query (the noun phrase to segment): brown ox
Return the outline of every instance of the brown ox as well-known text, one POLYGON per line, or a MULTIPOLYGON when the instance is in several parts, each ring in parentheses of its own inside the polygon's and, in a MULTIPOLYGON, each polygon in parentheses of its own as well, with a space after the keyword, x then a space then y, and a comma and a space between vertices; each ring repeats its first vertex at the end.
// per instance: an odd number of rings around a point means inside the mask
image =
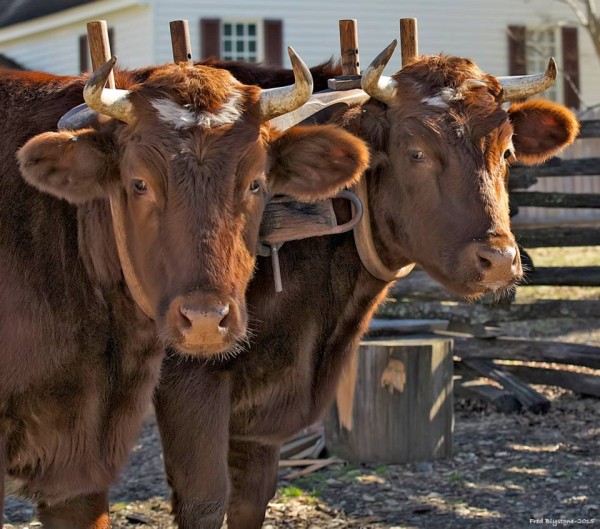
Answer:
POLYGON ((0 168, 0 500, 6 490, 37 501, 40 519, 46 528, 101 529, 109 528, 107 488, 115 478, 135 438, 157 381, 166 342, 179 352, 195 355, 226 353, 246 336, 246 314, 244 293, 254 268, 258 229, 266 197, 277 191, 308 199, 319 198, 356 179, 365 166, 368 154, 361 141, 334 127, 299 127, 280 134, 264 124, 266 120, 301 104, 310 93, 310 76, 295 58, 298 81, 295 86, 269 92, 239 83, 226 70, 170 65, 121 74, 117 81, 129 90, 102 90, 113 64, 107 63, 84 85, 84 79, 5 72, 0 75, 0 122, 3 128, 0 168), (78 126, 92 120, 96 127, 35 134, 53 129, 60 115, 81 102, 82 88, 90 109, 68 114, 64 126, 78 126))
MULTIPOLYGON (((193 362, 182 365, 168 355, 155 399, 175 517, 180 528, 220 528, 225 511, 230 529, 253 529, 261 527, 267 503, 276 489, 279 448, 284 440, 319 417, 332 399, 340 375, 374 311, 387 292, 394 270, 416 261, 450 289, 471 299, 487 292, 501 292, 521 277, 521 268, 509 220, 506 184, 507 167, 511 161, 540 162, 572 142, 578 131, 577 121, 565 107, 538 99, 502 109, 504 98, 524 95, 510 80, 500 80, 484 73, 469 60, 455 57, 425 56, 384 83, 378 76, 386 61, 376 62, 362 81, 372 97, 366 104, 343 111, 336 121, 370 143, 372 161, 365 177, 373 241, 384 267, 376 266, 366 253, 357 250, 351 233, 284 244, 280 252, 284 292, 274 295, 270 261, 261 261, 248 293, 255 334, 247 354, 222 365, 193 362), (370 272, 385 276, 387 280, 376 279, 370 272)), ((347 220, 349 212, 346 204, 335 204, 339 220, 347 220)), ((532 84, 546 86, 549 82, 543 77, 532 84)), ((261 75, 249 67, 251 76, 261 75)))

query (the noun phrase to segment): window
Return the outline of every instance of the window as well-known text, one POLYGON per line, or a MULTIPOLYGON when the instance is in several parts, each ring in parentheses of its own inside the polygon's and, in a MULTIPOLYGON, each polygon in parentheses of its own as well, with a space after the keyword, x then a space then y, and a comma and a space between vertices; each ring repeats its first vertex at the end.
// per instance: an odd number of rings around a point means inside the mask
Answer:
POLYGON ((251 62, 261 62, 270 66, 283 66, 283 21, 275 19, 256 20, 230 19, 200 19, 201 58, 206 59, 210 57, 226 60, 237 60, 251 62))
POLYGON ((540 72, 546 69, 548 57, 554 57, 558 67, 558 75, 556 83, 541 96, 553 99, 574 109, 578 109, 580 105, 579 96, 580 77, 578 38, 578 31, 576 27, 555 26, 508 26, 509 75, 520 75, 540 72))
POLYGON ((221 57, 225 60, 239 60, 253 63, 258 62, 262 59, 258 53, 259 45, 258 24, 253 22, 223 21, 222 25, 221 44, 221 57))
MULTIPOLYGON (((527 73, 541 72, 545 70, 547 66, 547 62, 550 57, 554 57, 558 65, 562 65, 561 48, 560 42, 561 36, 559 27, 550 27, 527 28, 525 35, 526 69, 527 73)), ((563 101, 563 83, 557 82, 543 93, 543 97, 555 101, 559 102, 563 101)))

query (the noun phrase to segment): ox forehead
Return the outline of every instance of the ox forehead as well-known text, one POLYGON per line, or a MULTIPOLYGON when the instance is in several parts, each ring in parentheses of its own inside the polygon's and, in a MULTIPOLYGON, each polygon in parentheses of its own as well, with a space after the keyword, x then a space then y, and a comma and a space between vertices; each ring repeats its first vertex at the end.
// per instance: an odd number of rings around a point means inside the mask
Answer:
POLYGON ((306 66, 290 48, 295 84, 266 90, 238 82, 229 72, 211 67, 174 64, 117 74, 117 81, 129 89, 109 89, 104 86, 117 60, 113 58, 92 74, 82 90, 86 104, 65 115, 60 122, 60 132, 43 134, 29 141, 19 152, 22 171, 27 181, 40 189, 81 206, 97 198, 109 201, 118 256, 127 285, 138 306, 157 323, 160 336, 179 351, 188 354, 220 354, 237 349, 248 331, 244 292, 253 273, 260 221, 267 197, 282 192, 303 201, 324 198, 357 179, 366 165, 368 154, 361 141, 334 126, 298 127, 279 133, 266 122, 305 103, 312 89, 312 78, 306 66))

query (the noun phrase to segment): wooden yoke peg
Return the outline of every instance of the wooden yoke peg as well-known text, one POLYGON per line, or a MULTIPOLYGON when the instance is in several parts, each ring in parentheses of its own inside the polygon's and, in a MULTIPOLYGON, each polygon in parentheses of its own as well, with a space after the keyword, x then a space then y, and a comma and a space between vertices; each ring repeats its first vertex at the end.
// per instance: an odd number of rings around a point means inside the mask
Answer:
POLYGON ((417 60, 419 54, 418 49, 418 43, 417 18, 402 18, 400 21, 400 37, 401 45, 402 67, 403 68, 417 60))
MULTIPOLYGON (((105 20, 96 20, 87 23, 87 28, 89 48, 92 62, 92 67, 94 71, 111 59, 111 54, 109 38, 107 24, 105 20)), ((107 88, 115 88, 115 83, 114 74, 111 70, 107 83, 107 88)))
POLYGON ((189 25, 187 20, 175 20, 170 22, 170 29, 174 63, 187 62, 192 63, 192 58, 191 43, 189 31, 189 25))
POLYGON ((342 75, 328 81, 328 87, 333 90, 346 90, 360 88, 360 71, 357 24, 356 19, 339 20, 340 41, 340 45, 342 61, 342 75))

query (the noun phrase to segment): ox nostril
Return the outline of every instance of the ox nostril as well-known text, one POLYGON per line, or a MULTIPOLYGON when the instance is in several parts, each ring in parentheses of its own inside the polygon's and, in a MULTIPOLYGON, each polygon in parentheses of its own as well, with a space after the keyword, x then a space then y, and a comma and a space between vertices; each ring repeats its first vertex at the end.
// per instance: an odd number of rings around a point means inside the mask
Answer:
POLYGON ((219 313, 222 317, 218 325, 219 329, 219 330, 223 331, 227 330, 230 318, 229 316, 230 312, 230 307, 229 305, 225 305, 219 309, 219 313))
POLYGON ((477 256, 478 258, 480 267, 482 270, 486 270, 492 267, 492 261, 480 253, 479 252, 477 256))
POLYGON ((189 308, 182 304, 178 306, 178 310, 177 325, 180 329, 184 331, 190 329, 192 326, 192 317, 191 312, 189 308))

